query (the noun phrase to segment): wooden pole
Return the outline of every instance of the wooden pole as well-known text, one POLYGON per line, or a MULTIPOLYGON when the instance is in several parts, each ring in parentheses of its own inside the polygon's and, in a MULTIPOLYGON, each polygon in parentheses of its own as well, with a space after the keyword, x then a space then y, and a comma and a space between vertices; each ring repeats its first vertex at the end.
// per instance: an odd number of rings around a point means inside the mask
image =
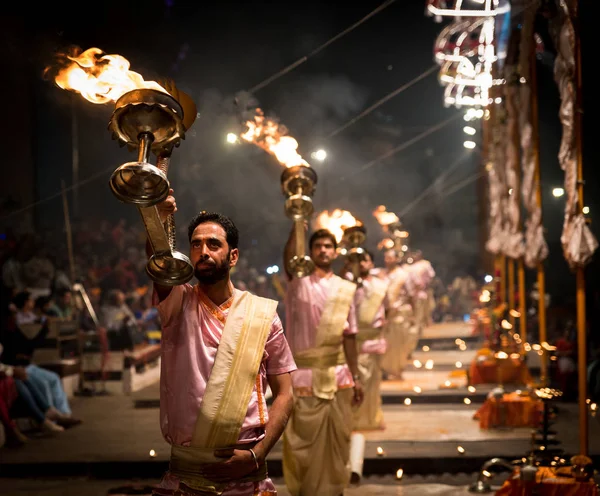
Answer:
POLYGON ((507 302, 506 296, 507 292, 506 283, 506 256, 501 253, 500 257, 500 296, 498 300, 499 304, 507 302))
MULTIPOLYGON (((509 258, 508 261, 508 306, 509 310, 515 309, 515 262, 514 258, 509 258)), ((514 326, 514 317, 511 315, 509 318, 509 322, 514 326)))
MULTIPOLYGON (((538 110, 538 97, 537 72, 535 50, 535 44, 532 43, 530 66, 531 108, 532 142, 532 147, 534 158, 535 167, 534 176, 534 184, 536 188, 536 200, 540 209, 542 209, 541 174, 540 169, 540 152, 539 133, 538 110)), ((540 343, 547 342, 546 309, 545 269, 543 261, 539 261, 537 265, 537 278, 539 298, 538 303, 538 337, 540 343)), ((547 384, 548 378, 548 354, 544 351, 541 360, 541 376, 540 381, 543 387, 547 384)))
MULTIPOLYGON (((586 303, 584 266, 578 266, 576 270, 577 331, 578 339, 578 377, 580 454, 587 455, 589 450, 588 437, 588 413, 586 400, 587 396, 587 351, 586 328, 586 303)), ((584 189, 582 145, 582 82, 580 25, 577 2, 572 2, 574 15, 573 22, 575 41, 575 68, 576 86, 574 116, 574 130, 576 147, 577 167, 577 176, 578 210, 583 216, 584 200, 584 189)))
POLYGON ((68 204, 66 189, 64 180, 61 180, 63 208, 65 228, 68 254, 69 261, 70 273, 71 284, 75 284, 75 267, 71 227, 68 204))
POLYGON ((519 322, 520 326, 519 331, 522 340, 526 343, 527 333, 527 317, 526 300, 525 293, 526 289, 525 278, 525 266, 523 256, 518 261, 518 276, 519 310, 520 315, 519 322))

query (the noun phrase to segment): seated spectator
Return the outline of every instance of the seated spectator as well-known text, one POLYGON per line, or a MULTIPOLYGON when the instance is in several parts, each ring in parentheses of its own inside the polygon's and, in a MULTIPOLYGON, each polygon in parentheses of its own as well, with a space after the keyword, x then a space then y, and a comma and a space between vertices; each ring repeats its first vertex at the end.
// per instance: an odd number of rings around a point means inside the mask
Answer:
POLYGON ((73 318, 73 303, 71 290, 66 288, 57 290, 55 296, 48 309, 45 315, 53 316, 65 319, 69 319, 73 318))
POLYGON ((71 411, 67 397, 62 386, 61 378, 55 373, 32 364, 31 360, 36 347, 44 340, 48 332, 48 328, 45 316, 39 316, 35 314, 33 301, 29 292, 24 291, 16 295, 13 301, 17 311, 11 319, 12 323, 5 334, 4 343, 3 363, 8 365, 25 367, 28 381, 45 394, 48 404, 53 407, 65 418, 70 418, 63 421, 72 425, 80 423, 78 419, 71 418, 71 411), (22 332, 25 328, 29 329, 26 335, 22 332), (36 325, 40 326, 36 333, 36 325))
MULTIPOLYGON (((50 433, 62 432, 64 428, 58 422, 66 418, 48 404, 44 393, 33 382, 29 381, 24 367, 6 365, 0 361, 0 419, 5 427, 5 431, 10 445, 17 446, 22 444, 28 440, 20 431, 10 416, 10 409, 18 397, 23 401, 28 413, 38 424, 41 429, 50 433)), ((2 358, 2 345, 0 345, 0 358, 2 358)), ((66 424, 70 424, 67 419, 66 424)))

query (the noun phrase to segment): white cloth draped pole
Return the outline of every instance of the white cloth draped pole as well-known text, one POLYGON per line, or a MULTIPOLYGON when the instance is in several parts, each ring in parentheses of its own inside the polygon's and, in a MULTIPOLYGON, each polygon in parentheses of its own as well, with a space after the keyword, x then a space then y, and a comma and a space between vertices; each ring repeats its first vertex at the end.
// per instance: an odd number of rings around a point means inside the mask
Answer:
POLYGON ((534 19, 540 2, 534 2, 524 14, 519 51, 520 55, 519 60, 520 73, 526 80, 521 82, 519 90, 520 106, 520 117, 519 121, 520 133, 522 179, 521 190, 523 202, 526 213, 524 222, 525 230, 524 262, 530 268, 536 267, 538 263, 546 259, 549 253, 542 222, 542 208, 537 196, 541 187, 539 179, 536 175, 536 153, 533 132, 533 120, 539 117, 532 114, 532 92, 538 89, 532 87, 532 72, 536 68, 531 66, 532 61, 531 56, 534 40, 534 19))
POLYGON ((557 55, 554 66, 554 77, 559 89, 561 101, 559 115, 563 130, 558 157, 559 163, 565 174, 564 185, 566 197, 565 211, 561 241, 565 258, 572 268, 584 266, 589 263, 598 246, 598 242, 587 224, 585 218, 578 205, 577 176, 577 150, 575 132, 576 79, 575 40, 575 33, 567 2, 561 1, 558 6, 559 10, 558 14, 550 26, 557 55))

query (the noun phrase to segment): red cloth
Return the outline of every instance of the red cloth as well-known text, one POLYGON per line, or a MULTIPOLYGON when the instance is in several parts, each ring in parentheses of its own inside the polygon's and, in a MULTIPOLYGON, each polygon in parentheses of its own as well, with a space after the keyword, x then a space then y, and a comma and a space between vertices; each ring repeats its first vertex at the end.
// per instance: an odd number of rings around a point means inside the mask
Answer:
POLYGON ((543 402, 538 399, 533 399, 527 396, 523 397, 515 393, 504 394, 502 399, 488 398, 480 408, 474 415, 474 419, 480 421, 480 428, 484 429, 488 429, 496 427, 536 427, 541 423, 543 412, 543 402))
POLYGON ((0 377, 0 421, 6 429, 14 429, 16 426, 9 413, 11 407, 18 395, 16 387, 13 378, 4 376, 6 377, 0 377))
POLYGON ((536 481, 526 482, 519 479, 519 471, 517 470, 510 478, 506 480, 503 486, 496 492, 496 496, 529 496, 533 494, 541 496, 599 496, 597 485, 592 481, 586 482, 578 482, 574 478, 557 476, 553 469, 541 466, 536 477, 536 481))
POLYGON ((469 374, 470 385, 485 384, 519 384, 526 385, 531 383, 532 379, 525 363, 519 360, 506 359, 501 361, 500 365, 495 361, 479 361, 475 359, 471 362, 469 374))

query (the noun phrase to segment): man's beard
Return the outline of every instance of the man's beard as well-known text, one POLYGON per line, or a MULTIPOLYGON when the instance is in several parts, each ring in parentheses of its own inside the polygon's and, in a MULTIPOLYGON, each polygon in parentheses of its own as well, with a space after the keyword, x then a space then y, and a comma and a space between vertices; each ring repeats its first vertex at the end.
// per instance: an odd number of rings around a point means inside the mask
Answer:
POLYGON ((194 273, 195 276, 199 283, 205 285, 213 285, 227 278, 229 271, 230 255, 229 252, 224 262, 220 264, 216 263, 209 267, 200 269, 196 267, 194 273))

